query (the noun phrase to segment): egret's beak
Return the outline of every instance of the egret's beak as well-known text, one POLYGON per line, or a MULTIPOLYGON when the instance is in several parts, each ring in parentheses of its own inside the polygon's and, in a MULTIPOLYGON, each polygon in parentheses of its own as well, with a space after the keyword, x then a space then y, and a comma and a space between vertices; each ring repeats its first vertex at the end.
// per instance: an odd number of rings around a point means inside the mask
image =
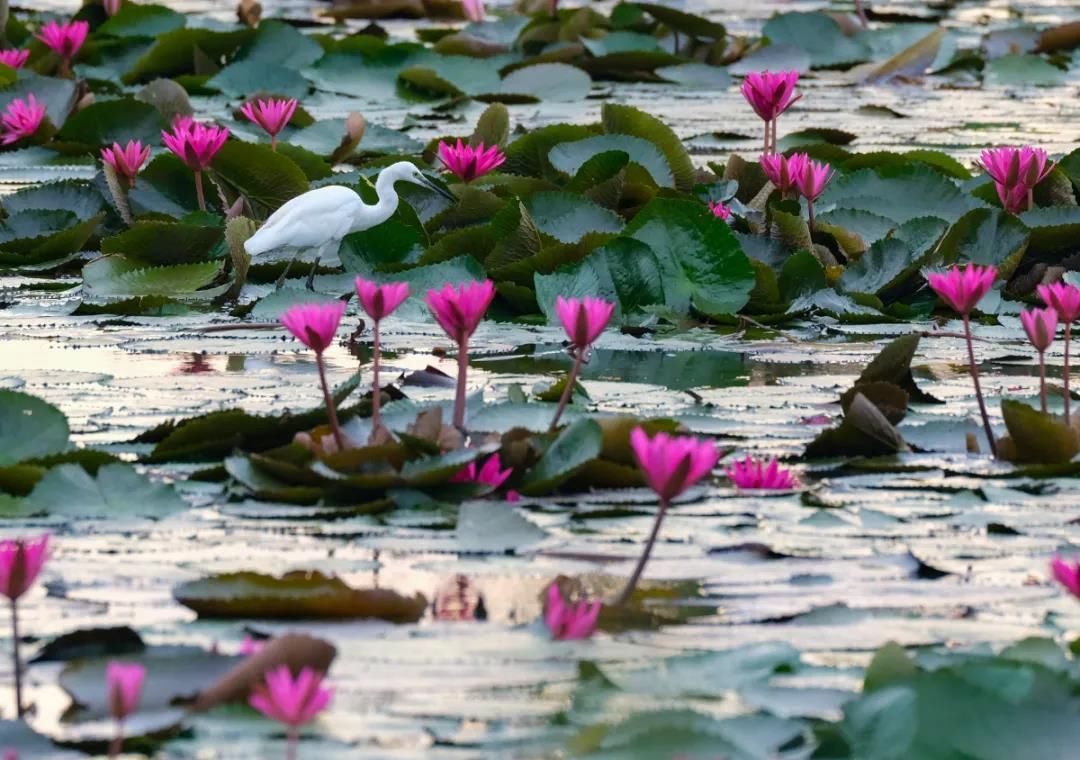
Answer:
POLYGON ((424 175, 423 180, 424 180, 423 185, 444 198, 455 203, 459 200, 452 192, 441 184, 434 181, 424 175))

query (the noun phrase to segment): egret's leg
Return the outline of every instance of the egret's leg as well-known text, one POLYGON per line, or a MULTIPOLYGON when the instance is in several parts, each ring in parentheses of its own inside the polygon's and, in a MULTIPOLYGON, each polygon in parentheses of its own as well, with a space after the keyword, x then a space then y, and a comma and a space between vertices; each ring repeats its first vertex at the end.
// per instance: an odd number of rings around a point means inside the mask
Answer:
POLYGON ((294 258, 289 260, 285 268, 277 280, 275 284, 276 289, 281 289, 291 268, 291 267, 295 260, 295 256, 294 258))
POLYGON ((320 251, 316 256, 309 272, 306 282, 306 288, 309 290, 314 290, 313 284, 319 262, 321 258, 321 248, 320 251))

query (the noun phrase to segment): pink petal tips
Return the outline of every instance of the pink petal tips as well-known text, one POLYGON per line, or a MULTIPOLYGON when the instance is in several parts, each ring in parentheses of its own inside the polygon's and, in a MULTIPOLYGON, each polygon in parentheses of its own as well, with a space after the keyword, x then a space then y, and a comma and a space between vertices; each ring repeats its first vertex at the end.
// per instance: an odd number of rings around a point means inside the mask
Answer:
POLYGON ((287 665, 283 665, 266 673, 264 682, 256 686, 249 700, 250 705, 272 719, 291 727, 296 727, 312 721, 317 715, 329 705, 334 690, 322 686, 324 675, 305 666, 294 679, 287 665))
POLYGON ((965 268, 954 267, 942 273, 931 273, 927 275, 927 280, 931 288, 952 308, 963 316, 969 316, 980 301, 990 289, 997 274, 996 268, 991 266, 981 266, 969 263, 965 268))
POLYGON ((464 346, 475 331, 495 295, 494 283, 488 280, 455 286, 447 282, 440 290, 428 290, 426 301, 434 317, 450 338, 460 346, 464 346))
POLYGON ((773 121, 802 96, 794 93, 800 76, 797 71, 774 72, 764 71, 747 73, 741 88, 742 94, 758 116, 765 122, 773 121))
POLYGON ((1000 200, 1005 210, 1015 214, 1030 208, 1031 191, 1054 169, 1044 150, 1026 146, 1024 147, 1006 147, 984 150, 981 155, 981 164, 994 182, 1000 200))
POLYGON ((616 305, 602 299, 587 297, 580 300, 575 298, 565 299, 561 296, 557 296, 555 304, 555 310, 570 340, 576 348, 584 349, 590 346, 602 332, 610 320, 616 305))
POLYGON ((375 321, 379 321, 390 315, 394 311, 410 296, 410 289, 407 283, 395 282, 380 284, 357 277, 354 284, 360 303, 367 314, 375 321))
POLYGON ((732 211, 730 207, 719 201, 711 201, 708 205, 710 212, 716 217, 728 223, 732 215, 732 211))
POLYGON ((447 170, 459 177, 464 182, 470 182, 490 172, 504 163, 506 157, 496 144, 486 148, 482 142, 475 146, 466 144, 460 139, 453 145, 441 141, 438 146, 438 155, 447 170))
POLYGON ((759 162, 766 176, 774 186, 778 189, 782 196, 786 196, 791 189, 797 188, 796 183, 805 173, 805 165, 808 160, 807 154, 796 153, 789 157, 776 153, 767 153, 760 156, 759 162))
POLYGON ((754 459, 748 456, 743 461, 734 461, 724 472, 737 488, 747 490, 791 490, 799 485, 791 471, 780 466, 777 460, 773 458, 767 463, 763 460, 754 459))
POLYGON ((37 38, 59 56, 63 59, 70 62, 76 55, 85 41, 89 30, 89 24, 85 21, 75 21, 68 23, 62 23, 55 21, 51 21, 41 28, 37 38))
POLYGON ((637 427, 630 433, 630 441, 635 457, 647 483, 665 503, 669 501, 710 473, 718 460, 719 455, 713 443, 688 436, 673 436, 660 432, 650 438, 643 428, 637 427))
MULTIPOLYGON (((450 482, 464 483, 473 482, 490 486, 492 490, 498 489, 514 473, 512 468, 503 469, 499 455, 495 453, 486 459, 483 465, 478 468, 476 462, 471 463, 452 477, 450 482)), ((521 497, 515 491, 507 491, 506 496, 506 501, 516 501, 521 497)))
POLYGON ((573 605, 564 599, 557 583, 553 582, 548 586, 545 610, 545 622, 554 640, 574 640, 587 639, 594 633, 601 608, 601 601, 587 602, 583 601, 573 605))
POLYGON ((180 158, 191 171, 199 172, 208 168, 214 157, 224 144, 229 136, 229 129, 196 122, 188 117, 181 117, 174 122, 172 132, 162 132, 162 139, 167 148, 180 158))
POLYGON ((249 101, 242 106, 241 111, 246 118, 259 126, 270 135, 275 146, 277 136, 290 121, 299 103, 296 99, 272 99, 249 101))
POLYGON ((1052 343, 1056 333, 1058 322, 1058 315, 1054 308, 1049 307, 1041 309, 1034 309, 1021 312, 1020 316, 1021 322, 1028 337, 1034 348, 1039 352, 1044 352, 1052 343))
POLYGON ((321 354, 331 345, 346 308, 346 302, 336 300, 330 303, 296 305, 287 310, 279 320, 294 336, 317 354, 321 354))
POLYGON ((48 556, 49 535, 45 534, 35 540, 16 539, 0 541, 0 593, 13 602, 20 598, 34 583, 48 556))
POLYGON ((24 66, 30 54, 30 50, 14 49, 8 49, 0 51, 0 63, 16 69, 21 68, 24 66))
POLYGON ((804 154, 796 154, 802 156, 798 166, 798 172, 793 178, 793 183, 798 192, 811 203, 817 200, 831 179, 834 173, 830 165, 811 160, 804 154))
POLYGON ((1080 598, 1080 562, 1073 561, 1071 562, 1064 560, 1059 557, 1055 557, 1051 563, 1051 571, 1054 579, 1062 585, 1073 595, 1080 598))
POLYGON ((150 156, 151 150, 149 146, 144 146, 138 141, 129 141, 123 149, 118 143, 102 149, 101 153, 103 161, 111 166, 115 171, 117 175, 127 180, 129 186, 134 186, 137 174, 150 156))
POLYGON ((1074 322, 1080 315, 1080 288, 1061 282, 1048 285, 1039 285, 1036 292, 1046 305, 1054 308, 1061 321, 1066 324, 1074 322))
POLYGON ((11 102, 0 117, 0 125, 2 132, 0 143, 7 145, 15 143, 22 139, 33 136, 39 129, 46 115, 45 105, 38 102, 33 94, 29 94, 25 100, 18 99, 11 102))
POLYGON ((116 661, 112 661, 107 664, 106 674, 107 700, 110 713, 114 720, 122 721, 137 709, 141 694, 146 673, 145 667, 138 664, 128 664, 116 661))

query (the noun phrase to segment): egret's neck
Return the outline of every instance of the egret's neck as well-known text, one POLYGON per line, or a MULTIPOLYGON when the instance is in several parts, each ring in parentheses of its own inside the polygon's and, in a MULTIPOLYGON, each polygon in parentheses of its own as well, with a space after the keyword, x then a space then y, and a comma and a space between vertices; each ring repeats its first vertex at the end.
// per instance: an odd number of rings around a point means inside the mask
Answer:
POLYGON ((354 223, 354 229, 367 229, 378 225, 390 218, 396 211, 399 201, 399 197, 393 184, 399 179, 396 172, 384 171, 379 176, 375 185, 378 198, 377 202, 372 205, 365 204, 368 210, 365 218, 354 223))

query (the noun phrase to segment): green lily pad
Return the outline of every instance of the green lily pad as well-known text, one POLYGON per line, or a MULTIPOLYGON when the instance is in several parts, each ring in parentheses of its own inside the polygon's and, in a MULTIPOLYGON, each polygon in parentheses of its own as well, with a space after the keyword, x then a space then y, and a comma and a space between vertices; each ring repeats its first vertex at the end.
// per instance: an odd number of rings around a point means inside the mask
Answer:
POLYGON ((12 465, 24 460, 54 454, 65 450, 69 445, 69 429, 66 416, 56 407, 37 397, 14 390, 0 390, 0 466, 12 465))
POLYGON ((94 477, 77 464, 62 464, 53 468, 40 480, 26 499, 27 506, 47 514, 81 518, 85 517, 100 518, 115 517, 120 515, 158 518, 186 508, 186 504, 176 493, 171 485, 154 483, 127 464, 116 463, 102 466, 94 477))

